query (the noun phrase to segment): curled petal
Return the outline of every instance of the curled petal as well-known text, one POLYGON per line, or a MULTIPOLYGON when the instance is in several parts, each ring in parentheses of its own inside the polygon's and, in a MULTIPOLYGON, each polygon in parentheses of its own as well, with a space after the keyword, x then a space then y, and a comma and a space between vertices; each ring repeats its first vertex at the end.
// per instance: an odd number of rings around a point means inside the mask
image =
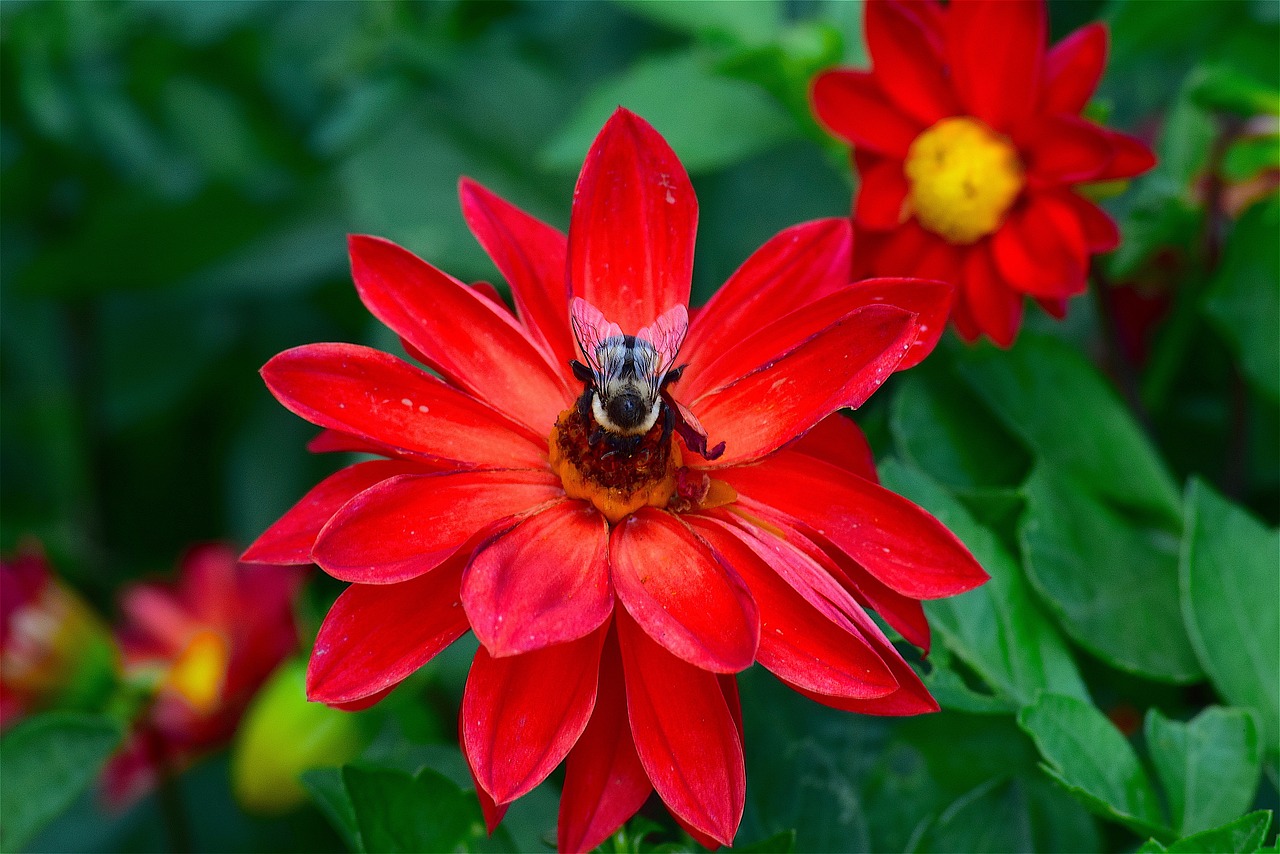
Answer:
POLYGON ((906 158, 910 145, 927 125, 906 114, 886 98, 870 72, 835 69, 818 74, 812 85, 811 99, 816 117, 834 134, 858 146, 901 161, 906 158))
POLYGON ((610 542, 610 561, 616 594, 631 615, 655 641, 694 666, 716 672, 735 672, 746 668, 754 661, 759 637, 759 616, 751 594, 733 569, 724 566, 696 535, 669 513, 646 507, 631 515, 614 527, 610 542))
POLYGON ((1085 292, 1088 249, 1082 227, 1073 210, 1050 195, 1036 194, 1029 203, 1013 212, 1005 224, 992 238, 994 257, 1000 276, 1017 290, 1031 295, 1052 298, 1068 297, 1085 292))
POLYGON ((805 455, 783 452, 770 459, 768 465, 724 470, 720 475, 742 495, 782 511, 823 535, 890 588, 911 598, 928 599, 954 595, 982 584, 988 577, 961 542, 936 519, 910 501, 864 479, 845 477, 840 470, 805 455))
POLYGON ((929 126, 960 111, 942 67, 942 58, 928 28, 910 4, 890 2, 872 2, 865 5, 865 29, 868 48, 877 77, 893 81, 888 93, 903 111, 929 126))
POLYGON ((599 512, 584 502, 566 500, 546 507, 477 551, 463 579, 462 598, 477 638, 495 658, 523 653, 585 636, 606 622, 613 607, 607 552, 609 526, 599 512))
POLYGON ((523 514, 563 494, 558 481, 548 472, 501 471, 414 475, 402 475, 383 482, 357 495, 341 508, 321 532, 313 549, 314 560, 328 573, 338 579, 365 584, 391 584, 429 572, 488 526, 523 514))
POLYGON ((801 559, 775 538, 770 544, 726 523, 694 517, 690 523, 723 559, 737 570, 751 590, 760 610, 761 634, 758 659, 763 666, 784 679, 820 693, 865 698, 885 695, 896 689, 897 682, 874 650, 845 620, 831 620, 811 605, 772 568, 769 562, 801 559))
POLYGON ((839 413, 835 413, 822 421, 794 442, 787 446, 787 450, 810 456, 836 466, 852 474, 879 483, 873 452, 863 432, 853 420, 839 413))
POLYGON ((398 461, 375 460, 349 466, 324 479, 263 533, 244 553, 240 560, 250 563, 285 564, 308 564, 312 562, 312 548, 320 531, 340 508, 356 495, 389 478, 418 471, 418 466, 398 461))
POLYGON ((567 238, 559 230, 531 216, 470 179, 464 178, 459 183, 462 211, 468 226, 510 285, 519 315, 535 338, 551 355, 553 365, 563 369, 576 354, 568 322, 569 290, 566 275, 567 238))
MULTIPOLYGON (((691 404, 711 437, 728 443, 724 455, 715 462, 718 467, 739 464, 766 456, 841 407, 859 407, 899 365, 910 349, 919 329, 914 315, 896 307, 873 304, 850 312, 789 351, 768 352, 768 345, 795 340, 788 329, 759 339, 762 348, 744 356, 743 364, 762 366, 736 381, 701 396, 691 404)), ((793 317, 783 320, 795 320, 791 328, 798 328, 809 319, 793 317)))
POLYGON ((605 125, 589 150, 575 189, 568 248, 568 270, 573 293, 587 300, 630 335, 645 327, 674 305, 688 305, 698 208, 691 183, 684 168, 668 144, 646 121, 620 107, 605 125))
POLYGON ((361 299, 374 315, 405 338, 425 362, 454 384, 487 401, 538 432, 549 431, 557 416, 573 396, 561 374, 504 309, 498 309, 480 294, 443 273, 394 243, 378 238, 358 235, 348 238, 353 274, 361 299))
POLYGON ((563 760, 585 729, 595 705, 601 649, 606 631, 602 628, 584 638, 517 656, 494 658, 481 646, 477 652, 465 688, 461 712, 463 745, 474 770, 476 781, 498 804, 506 804, 533 789, 563 760))
POLYGON ((907 203, 909 185, 901 160, 880 157, 857 150, 855 157, 859 179, 859 184, 854 204, 854 218, 860 227, 877 231, 890 231, 900 226, 909 214, 907 203))
POLYGON ((639 759, 653 786, 673 814, 722 845, 730 844, 740 823, 745 803, 745 769, 741 739, 717 676, 677 658, 655 642, 624 612, 618 611, 617 625, 624 669, 629 720, 639 759))
POLYGON ((1047 29, 1045 4, 1040 2, 1005 3, 1000 0, 974 0, 950 5, 947 11, 947 51, 955 88, 967 110, 998 131, 1008 134, 1032 113, 1039 91, 1047 29))
POLYGON ((1092 180, 1107 169, 1114 156, 1111 132, 1081 118, 1063 115, 1042 117, 1037 123, 1037 133, 1028 143, 1029 154, 1027 162, 1029 180, 1036 186, 1053 186, 1092 180))
POLYGON ((588 851, 599 845, 641 808, 653 789, 637 754, 628 719, 623 671, 616 632, 610 631, 602 655, 596 703, 590 722, 568 757, 558 823, 558 850, 564 852, 588 851))
POLYGON ((391 355, 367 347, 347 344, 312 344, 287 350, 267 362, 261 373, 269 389, 286 408, 314 424, 361 437, 433 463, 450 462, 457 468, 547 468, 545 438, 522 430, 490 407, 391 355))
POLYGON ((423 665, 467 631, 467 620, 459 600, 459 588, 464 559, 456 558, 428 574, 396 585, 352 585, 334 602, 319 631, 307 672, 307 696, 313 701, 335 704, 351 703, 390 689, 423 665))
POLYGON ((1000 275, 991 253, 990 241, 985 241, 966 255, 963 282, 963 293, 969 313, 974 323, 1000 347, 1011 347, 1016 337, 1023 315, 1025 298, 1022 293, 1011 288, 1000 275))
POLYGON ((717 358, 728 347, 809 301, 850 282, 852 235, 849 220, 842 218, 832 218, 803 223, 783 230, 750 256, 712 297, 691 323, 681 351, 681 360, 689 362, 689 376, 697 376, 704 365, 717 358))
POLYGON ((1106 25, 1095 22, 1076 31, 1049 50, 1046 57, 1039 109, 1046 114, 1062 113, 1078 115, 1088 102, 1099 83, 1105 66, 1108 39, 1106 25))

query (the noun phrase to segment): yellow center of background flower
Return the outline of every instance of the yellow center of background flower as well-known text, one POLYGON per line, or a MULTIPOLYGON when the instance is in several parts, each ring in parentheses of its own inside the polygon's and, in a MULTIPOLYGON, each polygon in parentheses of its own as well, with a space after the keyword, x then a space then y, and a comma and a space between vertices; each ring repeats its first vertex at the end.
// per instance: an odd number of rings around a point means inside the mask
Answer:
POLYGON ((954 244, 970 244, 998 229, 1006 212, 1024 186, 1024 172, 1015 148, 1008 139, 996 133, 979 120, 968 117, 955 117, 942 120, 918 136, 909 147, 904 170, 910 186, 907 203, 923 227, 954 244))
POLYGON ((197 714, 208 715, 217 709, 220 700, 230 656, 230 650, 226 639, 219 633, 209 630, 201 630, 193 636, 167 675, 166 686, 182 696, 197 714))

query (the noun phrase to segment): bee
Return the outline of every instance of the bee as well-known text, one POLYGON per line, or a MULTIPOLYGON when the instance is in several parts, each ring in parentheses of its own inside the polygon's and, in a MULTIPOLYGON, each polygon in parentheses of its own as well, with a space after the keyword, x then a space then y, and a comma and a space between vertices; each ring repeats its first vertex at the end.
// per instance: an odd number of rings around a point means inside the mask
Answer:
POLYGON ((723 443, 710 453, 706 447, 707 436, 691 413, 671 397, 668 387, 679 379, 686 366, 673 367, 688 329, 688 313, 679 303, 634 335, 624 334, 618 325, 607 320, 601 311, 579 297, 574 297, 570 309, 571 328, 586 363, 570 360, 574 375, 585 384, 577 406, 584 421, 593 419, 598 428, 590 435, 590 444, 603 440, 609 448, 608 454, 630 457, 661 418, 663 427, 659 447, 664 447, 674 431, 679 431, 690 448, 713 460, 723 452, 723 443))

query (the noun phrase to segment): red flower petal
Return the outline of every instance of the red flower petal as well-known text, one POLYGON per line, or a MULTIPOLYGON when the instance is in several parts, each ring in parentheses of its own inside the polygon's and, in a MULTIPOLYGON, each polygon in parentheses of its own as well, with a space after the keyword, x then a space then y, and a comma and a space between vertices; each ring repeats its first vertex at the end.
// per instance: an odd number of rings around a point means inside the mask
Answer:
POLYGON ((1063 190, 1054 194, 1056 198, 1071 209, 1080 223, 1084 233, 1089 252, 1096 253, 1113 251, 1120 243, 1120 233, 1115 223, 1107 213, 1097 205, 1073 192, 1063 190))
MULTIPOLYGON (((700 396, 692 406, 713 440, 728 443, 724 455, 717 459, 716 466, 729 466, 754 460, 774 451, 839 408, 860 406, 899 365, 917 335, 918 325, 913 315, 893 306, 871 305, 847 314, 790 351, 776 350, 770 353, 765 345, 785 341, 787 330, 758 339, 762 347, 750 355, 743 353, 742 365, 763 365, 742 379, 700 396)), ((809 306, 784 319, 792 330, 809 321, 809 306)))
POLYGON ((820 421, 816 426, 794 442, 786 446, 788 450, 814 457, 836 466, 850 473, 878 483, 878 476, 872 451, 864 433, 853 420, 838 412, 820 421))
MULTIPOLYGON (((909 642, 927 652, 931 642, 931 631, 920 601, 900 594, 885 585, 838 549, 816 536, 811 540, 806 536, 797 534, 793 544, 821 564, 859 604, 874 611, 909 642)), ((788 530, 788 540, 791 541, 792 533, 788 530)))
POLYGON ((835 69, 824 72, 816 77, 811 87, 811 99, 815 115, 833 134, 850 142, 857 147, 865 148, 901 161, 906 158, 910 145, 927 126, 901 111, 887 99, 870 72, 835 69))
POLYGON ((970 315, 983 333, 987 335, 998 345, 1006 348, 1012 345, 1017 335, 1023 315, 1025 297, 1021 292, 1013 290, 1002 279, 991 256, 990 241, 983 241, 966 254, 964 272, 964 295, 970 315))
POLYGON ((423 458, 410 454, 406 454, 392 446, 376 442, 338 430, 324 429, 307 443, 306 448, 310 453, 365 453, 388 457, 402 457, 413 461, 421 468, 426 469, 434 465, 423 458))
POLYGON ((931 515, 906 499, 861 478, 848 478, 837 468, 803 455, 784 452, 773 457, 766 466, 736 468, 719 472, 741 495, 779 509, 820 533, 893 590, 916 599, 942 598, 972 589, 987 580, 987 576, 960 541, 931 515))
POLYGON ((608 526, 603 516, 587 503, 566 500, 543 509, 477 551, 463 579, 462 598, 476 636, 494 657, 505 657, 580 638, 602 625, 612 612, 613 602, 607 554, 608 526))
POLYGON ((702 366, 719 357, 726 348, 807 302, 850 282, 852 235, 849 220, 832 218, 808 222, 788 228, 773 237, 749 257, 693 318, 681 352, 681 360, 690 364, 690 376, 696 376, 702 366))
POLYGON ((512 429, 515 425, 484 404, 391 355, 370 348, 348 344, 312 344, 285 351, 269 361, 260 372, 272 393, 286 408, 310 422, 381 443, 434 462, 447 461, 466 468, 547 468, 545 439, 512 429))
POLYGON ((477 783, 499 804, 509 803, 534 788, 561 762, 586 728, 596 699, 600 655, 605 632, 603 628, 584 638, 517 656, 495 659, 481 646, 475 656, 465 688, 461 712, 463 745, 475 772, 477 783))
POLYGON ((877 79, 887 81, 885 91, 902 110, 927 125, 931 125, 943 118, 960 112, 942 65, 942 58, 925 25, 911 5, 893 2, 872 2, 865 5, 865 31, 867 44, 877 79))
POLYGON ((953 299, 954 288, 950 282, 924 279, 874 278, 855 282, 849 290, 865 305, 881 304, 895 306, 917 315, 917 333, 908 352, 895 370, 905 370, 918 364, 931 353, 945 330, 953 299))
POLYGON ((524 514, 563 495, 558 479, 546 472, 520 471, 479 472, 395 476, 365 491, 344 505, 321 532, 312 551, 315 561, 334 578, 365 584, 393 584, 422 574, 441 564, 473 537, 495 523, 524 514))
POLYGON ((900 226, 909 214, 905 206, 910 187, 901 160, 880 157, 858 150, 855 154, 859 183, 854 202, 854 218, 860 227, 880 231, 890 231, 900 226))
POLYGON ((1004 2, 1000 0, 968 0, 951 4, 947 12, 947 51, 956 92, 969 111, 996 130, 1008 134, 1032 113, 1039 92, 1046 37, 1046 10, 1043 2, 1004 2))
POLYGON ((587 155, 575 189, 569 236, 569 276, 573 293, 586 299, 630 335, 652 322, 673 305, 688 305, 698 210, 694 192, 684 168, 668 144, 646 121, 620 107, 604 126, 587 155))
POLYGON ((1111 142, 1115 153, 1112 161, 1105 171, 1096 177, 1096 180, 1113 180, 1133 177, 1146 172, 1156 165, 1156 157, 1145 143, 1133 137, 1110 130, 1111 142))
MULTIPOLYGON (((470 757, 464 749, 463 756, 466 762, 485 821, 487 833, 491 835, 500 823, 509 808, 510 804, 497 804, 494 800, 479 782, 470 757)), ((466 723, 460 722, 459 731, 466 723)))
POLYGON ((469 228, 508 282, 520 316, 537 341, 550 353, 555 367, 564 368, 577 354, 568 321, 569 290, 566 275, 567 238, 559 230, 531 216, 470 179, 464 177, 459 183, 462 211, 469 228))
POLYGON ((588 851, 598 846, 642 807, 653 788, 638 757, 628 721, 623 671, 616 633, 610 631, 602 655, 596 703, 590 722, 568 757, 559 811, 557 849, 562 852, 588 851))
POLYGON ((395 686, 467 631, 468 624, 458 596, 464 558, 460 557, 423 576, 397 585, 351 585, 335 602, 321 626, 309 664, 307 676, 307 695, 310 700, 332 704, 349 703, 395 686))
POLYGON ((240 560, 249 563, 284 564, 308 564, 312 562, 311 552, 317 536, 322 528, 343 505, 357 494, 391 477, 420 471, 421 467, 398 461, 377 460, 356 464, 340 470, 319 483, 261 535, 244 553, 240 560))
POLYGON ((653 641, 624 613, 619 611, 617 623, 625 676, 628 713, 638 756, 653 786, 673 814, 721 844, 730 845, 740 823, 745 803, 745 770, 741 740, 717 676, 673 656, 653 641))
POLYGON ((353 275, 361 299, 371 312, 412 344, 430 366, 450 381, 532 428, 537 433, 549 432, 558 415, 575 397, 562 378, 562 370, 553 366, 508 313, 497 309, 480 295, 395 244, 379 238, 356 235, 348 238, 353 275))
POLYGON ((1088 261, 1088 248, 1082 228, 1072 209, 1048 194, 1041 193, 1032 197, 1029 203, 1015 210, 1004 225, 992 238, 995 261, 1001 277, 1017 290, 1036 296, 1055 298, 1072 296, 1086 291, 1085 277, 1088 261))
POLYGON ((610 541, 610 560, 616 596, 646 632, 675 655, 701 669, 722 672, 736 672, 749 666, 754 660, 759 637, 759 615, 749 592, 734 570, 721 564, 707 546, 673 515, 646 506, 614 527, 610 541))
POLYGON ((910 666, 895 654, 886 658, 901 686, 897 691, 883 697, 867 699, 847 698, 820 694, 789 683, 790 687, 814 701, 839 710, 863 714, 885 716, 910 716, 938 712, 939 706, 910 666))
POLYGON ((844 620, 831 620, 811 605, 772 568, 772 564, 804 559, 776 537, 757 539, 726 523, 692 517, 689 522, 727 564, 734 566, 751 590, 760 608, 761 630, 758 660, 766 669, 789 681, 820 693, 865 698, 886 695, 897 688, 896 680, 868 643, 844 620))
POLYGON ((1092 180, 1107 169, 1114 155, 1110 132, 1084 119, 1066 115, 1043 117, 1037 121, 1035 135, 1027 143, 1028 154, 1027 163, 1029 179, 1034 186, 1048 186, 1092 180))
POLYGON ((1036 298, 1035 301, 1040 305, 1042 309, 1055 318, 1060 320, 1066 317, 1068 309, 1068 304, 1066 299, 1060 299, 1036 298))
MULTIPOLYGON (((915 219, 910 219, 890 235, 885 242, 879 244, 872 265, 872 270, 879 276, 899 276, 911 274, 919 274, 922 259, 928 251, 939 245, 947 246, 944 241, 922 228, 915 219)), ((855 239, 863 246, 862 235, 858 234, 855 239)), ((953 281, 953 279, 943 279, 943 281, 953 281)))
POLYGON ((1040 99, 1040 111, 1046 114, 1060 113, 1079 114, 1087 104, 1101 79, 1106 61, 1108 36, 1106 26, 1095 22, 1076 31, 1049 50, 1045 58, 1044 76, 1040 99))

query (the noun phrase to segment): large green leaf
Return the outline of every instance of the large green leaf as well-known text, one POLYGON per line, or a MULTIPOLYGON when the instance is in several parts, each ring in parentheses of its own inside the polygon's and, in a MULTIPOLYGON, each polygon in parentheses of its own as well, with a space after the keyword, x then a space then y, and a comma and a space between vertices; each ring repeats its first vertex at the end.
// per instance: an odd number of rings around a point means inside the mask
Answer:
POLYGON ((629 69, 620 77, 603 84, 581 103, 540 156, 543 163, 553 169, 576 171, 603 123, 620 104, 638 113, 662 133, 691 173, 719 169, 765 150, 796 134, 796 129, 783 111, 763 92, 753 84, 716 75, 697 52, 691 51, 643 60, 629 69))
POLYGON ((1039 458, 1072 475, 1096 494, 1154 517, 1176 528, 1180 515, 1180 499, 1173 480, 1151 443, 1139 428, 1112 387, 1077 349, 1058 339, 1024 334, 1011 352, 980 348, 960 362, 959 370, 975 390, 1003 419, 1009 429, 1024 439, 1039 458))
POLYGON ((356 820, 361 850, 371 852, 453 851, 464 848, 469 840, 484 833, 483 820, 476 800, 445 777, 429 769, 424 769, 415 776, 396 770, 348 765, 342 769, 343 782, 356 820))
POLYGON ((1164 788, 1174 830, 1184 836, 1210 829, 1239 815, 1253 803, 1261 772, 1261 745, 1252 714, 1241 710, 1210 707, 1188 723, 1171 722, 1153 708, 1146 717, 1145 734, 1152 761, 1164 788))
POLYGON ((1188 836, 1171 843, 1167 847, 1154 840, 1149 840, 1138 849, 1138 854, 1164 854, 1171 851, 1180 854, 1252 854, 1259 851, 1275 851, 1275 844, 1265 850, 1262 846, 1272 820, 1272 812, 1265 810, 1259 810, 1245 815, 1224 825, 1188 836))
POLYGON ((1250 207, 1236 224, 1227 243, 1225 253, 1206 298, 1205 311, 1234 348, 1250 381, 1273 400, 1280 400, 1280 241, 1275 237, 1280 231, 1280 199, 1273 195, 1269 200, 1250 207))
POLYGON ((1073 478, 1044 464, 1037 468, 1024 487, 1027 507, 1020 530, 1025 566, 1034 586, 1074 641, 1119 669, 1162 681, 1186 683, 1203 676, 1180 617, 1177 572, 1177 541, 1165 531, 1149 529, 1106 504, 1073 478))
POLYGON ((1218 692, 1233 705, 1250 708, 1260 716, 1264 745, 1274 753, 1280 737, 1280 580, 1276 560, 1280 552, 1280 530, 1266 528, 1246 512, 1227 501, 1202 482, 1192 480, 1188 488, 1186 504, 1186 531, 1180 565, 1182 614, 1195 651, 1218 692))
POLYGON ((929 510, 967 545, 992 578, 988 583, 959 596, 926 603, 927 614, 948 647, 962 659, 1014 708, 1033 702, 1038 693, 1045 690, 1087 700, 1089 696, 1062 637, 1037 604, 1017 562, 989 530, 975 522, 966 509, 926 475, 890 459, 880 469, 885 485, 929 510))
POLYGON ((890 426, 898 452, 916 466, 953 490, 1018 485, 1025 479, 1033 461, 1023 444, 1009 431, 968 384, 958 379, 953 368, 938 356, 906 375, 891 404, 890 426))
POLYGON ((1025 708, 1018 714, 1018 723, 1035 742, 1044 761, 1043 769, 1073 794, 1089 809, 1102 817, 1120 822, 1140 833, 1166 838, 1170 835, 1164 823, 1156 793, 1127 740, 1096 707, 1071 697, 1045 694, 1033 705, 1025 708))
POLYGON ((66 809, 97 776, 104 763, 123 739, 123 728, 119 722, 104 716, 76 713, 54 712, 22 722, 0 740, 0 754, 3 758, 3 784, 0 788, 0 850, 11 851, 21 848, 45 825, 66 809))

